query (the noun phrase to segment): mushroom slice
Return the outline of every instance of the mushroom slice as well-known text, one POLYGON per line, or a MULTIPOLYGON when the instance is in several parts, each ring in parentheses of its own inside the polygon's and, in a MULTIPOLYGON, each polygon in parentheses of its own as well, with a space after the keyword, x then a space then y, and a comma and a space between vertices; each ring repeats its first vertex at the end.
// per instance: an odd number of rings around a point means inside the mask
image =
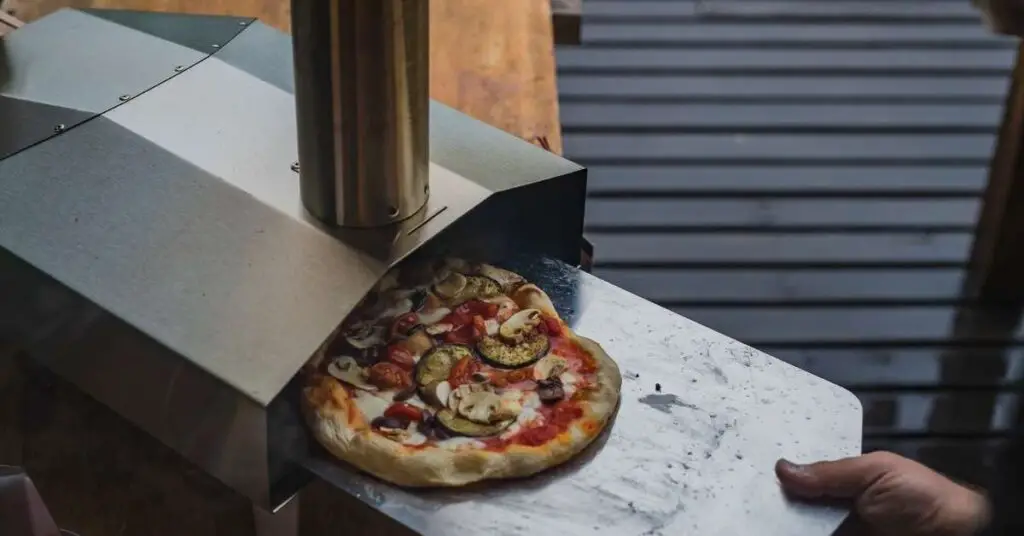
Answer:
POLYGON ((354 358, 346 356, 342 356, 329 363, 327 369, 328 374, 347 384, 359 389, 367 391, 378 391, 377 387, 367 382, 366 374, 357 364, 354 358))
POLYGON ((433 347, 433 340, 426 332, 424 328, 420 327, 414 329, 408 337, 398 343, 400 345, 411 353, 417 360, 433 347))
POLYGON ((531 364, 546 354, 549 348, 549 338, 542 333, 536 332, 518 344, 509 344, 495 337, 487 336, 483 338, 478 342, 476 347, 481 356, 493 365, 504 368, 520 368, 531 364))
POLYGON ((454 412, 448 409, 440 410, 436 415, 437 423, 441 425, 444 429, 455 435, 471 437, 480 437, 493 436, 499 434, 511 425, 515 421, 511 419, 494 423, 486 424, 477 423, 460 417, 454 412))
POLYGON ((488 264, 480 264, 477 270, 478 274, 489 278, 495 281, 500 285, 503 292, 509 292, 520 285, 525 283, 525 279, 517 274, 488 264))
POLYGON ((434 285, 433 289, 436 294, 442 298, 446 299, 450 299, 454 298, 464 291, 468 284, 468 278, 460 273, 452 271, 448 276, 434 285))
POLYGON ((521 309, 514 300, 503 294, 493 297, 484 299, 485 302, 495 304, 499 306, 495 319, 500 322, 504 322, 521 309))
POLYGON ((496 418, 495 416, 499 411, 501 404, 501 397, 490 391, 481 391, 468 394, 462 397, 458 404, 457 414, 471 421, 482 424, 489 424, 503 419, 496 418))
POLYGON ((521 343, 526 337, 535 332, 542 321, 541 312, 536 309, 524 309, 514 314, 499 327, 499 334, 501 338, 507 342, 515 344, 521 343))
POLYGON ((553 354, 549 354, 537 362, 534 366, 534 380, 546 380, 557 377, 568 369, 568 361, 564 358, 553 354))
POLYGON ((461 401, 466 397, 472 394, 477 393, 484 392, 489 390, 489 385, 482 383, 470 383, 461 385, 457 388, 452 390, 447 400, 447 407, 453 411, 457 411, 460 406, 461 401))
POLYGON ((555 308, 546 293, 534 284, 524 284, 516 289, 510 297, 522 308, 534 308, 546 313, 551 314, 555 312, 555 308))

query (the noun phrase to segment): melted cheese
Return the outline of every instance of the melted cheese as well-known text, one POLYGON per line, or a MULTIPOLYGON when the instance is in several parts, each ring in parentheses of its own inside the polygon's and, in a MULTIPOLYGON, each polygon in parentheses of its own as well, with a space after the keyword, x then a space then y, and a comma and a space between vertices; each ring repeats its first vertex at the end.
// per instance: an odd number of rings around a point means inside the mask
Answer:
POLYGON ((367 423, 379 417, 382 417, 386 409, 391 405, 394 391, 380 393, 380 395, 358 390, 355 394, 355 401, 356 405, 362 413, 367 423))
POLYGON ((409 298, 402 298, 377 315, 375 320, 378 321, 393 318, 411 311, 413 304, 409 298))
POLYGON ((418 446, 427 442, 427 437, 418 432, 416 423, 411 423, 406 430, 405 437, 402 439, 401 444, 409 446, 418 446))
POLYGON ((491 319, 485 320, 486 331, 488 335, 493 336, 497 334, 500 328, 500 324, 497 320, 491 319))
POLYGON ((571 398, 577 389, 576 384, 579 380, 579 377, 568 371, 561 374, 559 377, 562 383, 566 398, 571 398))

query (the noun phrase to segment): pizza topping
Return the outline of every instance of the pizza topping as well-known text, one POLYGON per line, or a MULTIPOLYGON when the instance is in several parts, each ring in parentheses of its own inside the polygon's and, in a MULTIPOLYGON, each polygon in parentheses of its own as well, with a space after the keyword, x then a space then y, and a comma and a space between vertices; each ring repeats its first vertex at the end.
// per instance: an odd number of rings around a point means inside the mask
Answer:
POLYGON ((344 340, 352 347, 360 350, 369 348, 384 343, 385 328, 381 326, 376 326, 369 322, 361 322, 353 325, 344 331, 344 340))
POLYGON ((413 396, 416 395, 417 391, 416 387, 409 387, 395 393, 392 399, 396 402, 403 402, 412 399, 413 396))
POLYGON ((394 318, 412 311, 413 303, 411 299, 398 291, 391 291, 381 297, 380 303, 376 304, 373 308, 375 314, 371 315, 377 320, 384 320, 394 318))
POLYGON ((443 409, 436 414, 436 421, 445 429, 455 435, 474 437, 483 437, 497 435, 513 423, 512 419, 486 424, 474 422, 460 417, 450 409, 443 409))
POLYGON ((458 294, 455 299, 458 301, 464 301, 474 299, 480 299, 492 297, 501 294, 501 287, 497 282, 488 277, 472 275, 474 276, 466 276, 466 282, 465 286, 458 294))
POLYGON ((564 358, 553 354, 549 354, 534 364, 533 371, 533 378, 537 380, 545 380, 557 377, 568 369, 568 361, 564 358))
POLYGON ((357 365, 361 367, 368 367, 380 361, 383 357, 383 346, 374 346, 361 350, 357 350, 353 348, 349 348, 349 351, 355 353, 354 358, 357 365))
POLYGON ((415 373, 416 383, 422 386, 448 380, 456 364, 464 359, 472 359, 472 350, 466 346, 451 344, 442 344, 431 349, 419 360, 415 373))
POLYGON ((452 311, 448 308, 439 306, 422 310, 418 314, 419 323, 429 327, 443 320, 452 311))
POLYGON ((406 370, 411 370, 416 364, 416 360, 410 351, 397 343, 393 343, 387 347, 387 360, 406 370))
POLYGON ((433 289, 436 294, 442 298, 447 299, 453 299, 465 290, 468 284, 468 279, 464 274, 452 271, 444 279, 434 285, 433 289))
POLYGON ((429 293, 424 289, 416 289, 409 298, 412 303, 412 311, 417 312, 421 311, 428 303, 429 293))
POLYGON ((452 388, 445 405, 453 411, 458 411, 461 403, 464 398, 476 393, 485 392, 489 386, 482 383, 467 383, 452 388))
POLYGON ((426 332, 431 335, 440 335, 449 332, 453 330, 455 326, 449 323, 439 323, 430 325, 425 328, 426 332))
POLYGON ((462 397, 458 404, 457 414, 471 421, 482 424, 490 424, 515 418, 518 414, 515 405, 507 403, 503 404, 502 397, 491 391, 481 391, 468 394, 462 397))
POLYGON ((382 431, 393 431, 400 430, 404 431, 408 423, 402 421, 404 420, 393 417, 383 416, 382 417, 378 417, 372 420, 370 424, 372 428, 382 431))
POLYGON ((328 374, 355 388, 370 391, 374 391, 378 388, 368 383, 364 371, 360 368, 352 357, 342 356, 328 364, 327 370, 328 374))
POLYGON ((533 284, 526 284, 521 286, 511 293, 511 298, 522 308, 535 308, 546 312, 550 312, 555 310, 550 298, 540 288, 533 284))
POLYGON ((419 317, 416 313, 410 312, 399 316, 391 323, 390 337, 393 339, 407 336, 412 332, 413 328, 419 325, 419 317))
POLYGON ((412 354, 413 358, 417 361, 428 351, 432 348, 434 344, 433 340, 422 327, 418 327, 411 332, 406 338, 396 343, 399 346, 403 348, 412 354))
POLYGON ((499 327, 499 336, 506 342, 513 344, 518 344, 524 341, 525 338, 536 332, 538 326, 541 322, 541 312, 536 309, 524 309, 514 314, 499 327))
POLYGON ((525 279, 513 272, 485 264, 481 264, 476 272, 497 282, 500 286, 502 291, 506 293, 510 292, 520 285, 525 283, 525 279))
POLYGON ((562 400, 566 397, 563 385, 559 379, 551 379, 539 380, 537 383, 538 386, 537 393, 542 403, 547 404, 551 404, 562 400))
POLYGON ((486 336, 478 342, 476 348, 482 357, 496 366, 507 368, 515 368, 524 367, 531 364, 546 354, 549 346, 548 336, 537 333, 525 338, 522 342, 515 344, 509 344, 495 337, 486 336))
POLYGON ((497 322, 503 322, 507 320, 514 314, 520 310, 520 308, 514 300, 502 294, 497 296, 484 299, 483 301, 487 303, 499 306, 494 315, 492 315, 497 322))
POLYGON ((369 369, 368 378, 369 382, 378 387, 384 389, 389 389, 396 388, 403 389, 411 385, 411 379, 408 372, 396 364, 388 362, 382 362, 374 365, 369 369))
POLYGON ((460 358, 451 369, 448 380, 453 389, 472 382, 472 375, 477 372, 479 368, 479 364, 472 355, 468 347, 460 346, 466 350, 468 354, 460 358))
POLYGON ((447 380, 427 384, 420 387, 420 392, 424 400, 435 406, 445 407, 452 390, 451 386, 447 380))
POLYGON ((384 413, 384 417, 389 417, 406 421, 407 422, 416 422, 421 421, 424 417, 424 412, 420 409, 409 404, 399 402, 391 405, 384 413))

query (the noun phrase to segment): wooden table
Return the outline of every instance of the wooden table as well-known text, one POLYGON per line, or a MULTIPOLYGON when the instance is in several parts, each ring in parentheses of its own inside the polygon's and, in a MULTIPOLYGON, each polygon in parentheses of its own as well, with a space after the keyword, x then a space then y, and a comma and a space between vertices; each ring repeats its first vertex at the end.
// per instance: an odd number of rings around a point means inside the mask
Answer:
MULTIPOLYGON (((562 147, 556 90, 553 30, 550 0, 429 0, 431 4, 431 97, 467 114, 529 140, 545 137, 554 151, 560 152, 562 147)), ((290 29, 290 0, 0 0, 0 6, 27 22, 63 7, 85 7, 222 14, 257 17, 268 24, 286 31, 290 29)))
MULTIPOLYGON (((255 522, 250 503, 92 400, 45 372, 0 340, 0 463, 25 466, 60 526, 90 536, 145 534, 149 536, 273 536, 279 533, 255 522)), ((431 0, 431 94, 435 99, 532 142, 542 137, 554 152, 561 152, 550 0, 431 0)), ((289 30, 289 0, 1 0, 3 7, 28 22, 62 7, 94 7, 226 14, 255 17, 282 30, 289 30)), ((301 523, 303 534, 388 534, 368 508, 324 486, 315 484, 302 493, 299 517, 275 516, 281 524, 301 523)))

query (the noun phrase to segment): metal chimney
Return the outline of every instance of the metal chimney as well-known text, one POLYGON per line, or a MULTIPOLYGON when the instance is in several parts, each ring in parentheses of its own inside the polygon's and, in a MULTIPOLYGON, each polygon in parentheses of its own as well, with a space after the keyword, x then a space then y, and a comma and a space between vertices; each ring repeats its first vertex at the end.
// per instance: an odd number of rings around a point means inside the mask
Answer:
POLYGON ((372 227, 390 224, 410 217, 425 205, 428 195, 429 134, 428 130, 429 88, 429 1, 425 0, 292 0, 294 60, 301 191, 302 201, 308 211, 325 224, 352 227, 372 227))

